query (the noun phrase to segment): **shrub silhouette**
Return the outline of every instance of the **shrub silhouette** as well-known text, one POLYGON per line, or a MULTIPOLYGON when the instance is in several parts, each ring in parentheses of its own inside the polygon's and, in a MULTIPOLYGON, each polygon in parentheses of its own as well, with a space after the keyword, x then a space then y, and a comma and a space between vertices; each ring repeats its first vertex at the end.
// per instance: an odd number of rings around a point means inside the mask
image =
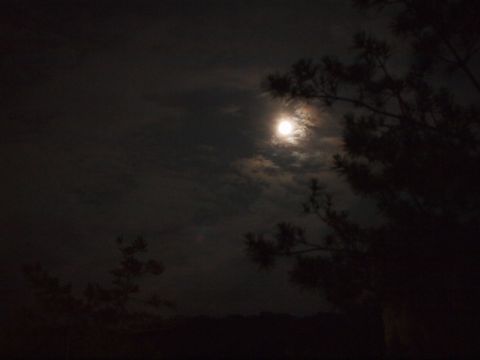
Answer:
POLYGON ((164 299, 155 293, 142 296, 139 281, 146 276, 160 276, 164 270, 163 265, 155 259, 141 260, 140 255, 147 252, 147 243, 141 236, 126 244, 123 238, 119 237, 116 242, 121 255, 121 259, 119 265, 110 271, 113 280, 109 287, 93 282, 88 284, 84 290, 82 296, 73 296, 71 283, 62 284, 59 279, 51 275, 38 264, 25 266, 23 270, 26 277, 33 289, 35 297, 41 309, 40 317, 52 324, 62 325, 69 324, 81 325, 93 324, 104 327, 128 329, 136 324, 144 323, 157 318, 155 314, 146 309, 157 309, 161 307, 175 308, 174 303, 164 299))

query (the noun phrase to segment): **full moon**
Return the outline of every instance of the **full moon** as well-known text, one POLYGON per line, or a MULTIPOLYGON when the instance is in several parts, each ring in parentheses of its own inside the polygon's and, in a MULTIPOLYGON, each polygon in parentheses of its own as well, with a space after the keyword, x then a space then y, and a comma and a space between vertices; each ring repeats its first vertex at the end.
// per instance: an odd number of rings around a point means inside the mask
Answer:
POLYGON ((293 125, 290 121, 284 120, 278 124, 277 130, 280 135, 287 136, 292 134, 293 130, 293 125))

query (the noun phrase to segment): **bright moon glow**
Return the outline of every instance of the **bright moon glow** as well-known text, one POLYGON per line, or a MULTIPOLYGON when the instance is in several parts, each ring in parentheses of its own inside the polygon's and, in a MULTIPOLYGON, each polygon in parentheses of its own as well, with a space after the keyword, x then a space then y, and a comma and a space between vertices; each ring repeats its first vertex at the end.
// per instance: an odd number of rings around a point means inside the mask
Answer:
POLYGON ((291 122, 286 120, 280 122, 277 129, 280 135, 287 136, 292 134, 293 130, 293 126, 291 122))
POLYGON ((311 117, 307 110, 302 108, 297 108, 295 109, 291 109, 287 112, 279 113, 273 119, 271 126, 272 133, 271 141, 273 145, 281 147, 296 146, 300 145, 309 135, 309 127, 313 124, 311 121, 311 117))

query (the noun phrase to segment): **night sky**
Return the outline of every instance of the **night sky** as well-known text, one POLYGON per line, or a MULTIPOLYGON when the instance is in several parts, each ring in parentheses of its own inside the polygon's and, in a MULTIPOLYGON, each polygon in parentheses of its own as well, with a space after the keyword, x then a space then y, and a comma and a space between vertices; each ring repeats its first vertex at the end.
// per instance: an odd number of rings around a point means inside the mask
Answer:
POLYGON ((13 303, 25 290, 20 265, 37 261, 79 290, 88 280, 108 280, 107 272, 118 259, 114 241, 119 234, 130 240, 142 234, 150 245, 149 255, 164 262, 166 273, 145 286, 158 288, 164 296, 176 302, 179 314, 194 315, 254 314, 264 311, 309 314, 330 309, 319 294, 303 293, 288 281, 287 267, 282 265, 270 272, 261 272, 245 255, 243 235, 249 231, 271 232, 278 221, 289 220, 305 225, 313 238, 323 231, 320 225, 302 215, 302 201, 308 196, 308 181, 315 176, 328 185, 345 206, 359 207, 358 202, 346 192, 344 183, 329 169, 331 155, 340 149, 340 115, 307 107, 303 109, 302 133, 296 141, 280 140, 275 128, 280 116, 291 111, 262 93, 261 80, 272 71, 283 70, 300 58, 347 53, 351 46, 351 34, 375 19, 359 16, 348 0, 298 1, 271 1, 76 1, 12 1, 1 4, 0 106, 0 165, 1 169, 0 216, 2 301, 13 303))

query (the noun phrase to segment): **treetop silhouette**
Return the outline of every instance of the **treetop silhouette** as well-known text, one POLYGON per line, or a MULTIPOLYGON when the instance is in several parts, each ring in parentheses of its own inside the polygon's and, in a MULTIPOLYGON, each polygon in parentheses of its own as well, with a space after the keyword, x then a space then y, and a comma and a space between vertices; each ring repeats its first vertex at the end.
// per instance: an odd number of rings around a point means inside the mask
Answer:
POLYGON ((25 276, 32 286, 35 296, 39 303, 44 315, 49 322, 62 324, 74 322, 87 324, 92 321, 98 325, 118 327, 129 327, 131 323, 155 318, 155 314, 146 311, 146 309, 158 309, 162 307, 175 308, 174 303, 161 297, 155 293, 145 296, 141 296, 140 280, 146 276, 160 276, 164 270, 163 265, 155 259, 144 260, 140 258, 141 254, 147 252, 147 243, 141 236, 128 243, 120 236, 116 242, 121 255, 121 259, 119 265, 110 271, 112 278, 111 286, 107 287, 96 282, 89 282, 83 292, 83 297, 74 296, 71 284, 62 284, 58 278, 52 276, 38 264, 24 266, 24 272, 25 276))

